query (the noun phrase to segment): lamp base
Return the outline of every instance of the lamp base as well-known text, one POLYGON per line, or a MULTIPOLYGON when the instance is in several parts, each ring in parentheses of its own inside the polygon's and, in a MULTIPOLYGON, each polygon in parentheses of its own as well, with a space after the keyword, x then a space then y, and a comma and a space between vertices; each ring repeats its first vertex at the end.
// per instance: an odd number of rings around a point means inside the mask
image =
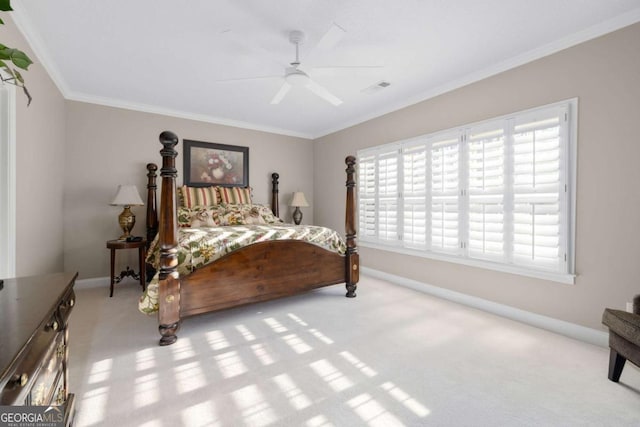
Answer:
POLYGON ((123 235, 119 237, 119 240, 125 240, 132 235, 130 233, 133 228, 135 224, 135 215, 131 211, 129 205, 125 205, 123 211, 118 217, 119 223, 124 233, 123 235))
POLYGON ((301 223, 303 216, 302 212, 299 207, 296 207, 293 213, 293 219, 295 224, 298 225, 301 223))

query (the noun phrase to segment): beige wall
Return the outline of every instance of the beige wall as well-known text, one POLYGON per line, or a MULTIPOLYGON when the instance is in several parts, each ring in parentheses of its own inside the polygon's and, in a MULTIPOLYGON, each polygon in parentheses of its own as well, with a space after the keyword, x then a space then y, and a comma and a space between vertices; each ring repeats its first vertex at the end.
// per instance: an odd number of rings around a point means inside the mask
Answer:
MULTIPOLYGON (((180 155, 176 160, 178 172, 178 184, 182 183, 182 139, 222 143, 249 147, 249 178, 256 203, 271 204, 271 172, 280 173, 280 217, 291 222, 291 212, 288 206, 293 191, 301 190, 313 201, 313 143, 309 140, 255 131, 79 102, 67 101, 67 126, 66 167, 64 171, 65 198, 64 237, 64 265, 66 270, 80 271, 80 278, 105 277, 109 276, 109 254, 105 245, 106 240, 116 238, 122 233, 116 218, 123 208, 109 205, 119 184, 136 184, 142 198, 146 201, 146 164, 150 162, 161 164, 159 134, 165 130, 171 130, 181 139, 177 149, 180 155)), ((134 230, 135 235, 145 235, 145 207, 132 207, 137 220, 134 230)), ((136 266, 135 251, 118 251, 118 272, 127 265, 136 266)), ((313 222, 313 211, 305 209, 305 222, 313 222)))
POLYGON ((65 102, 61 94, 42 66, 38 62, 26 41, 14 24, 9 14, 3 14, 2 18, 6 25, 1 27, 0 43, 25 51, 35 63, 23 74, 28 88, 34 99, 29 108, 20 88, 16 90, 16 183, 17 187, 16 208, 16 275, 23 276, 47 273, 62 270, 63 266, 63 185, 62 172, 65 167, 65 127, 66 123, 65 102))
POLYGON ((360 247, 361 259, 364 266, 593 328, 601 328, 600 319, 604 306, 623 308, 640 290, 640 141, 638 130, 640 111, 640 23, 448 93, 319 139, 314 147, 315 175, 315 199, 314 208, 316 223, 343 230, 344 191, 335 191, 344 183, 343 158, 359 149, 449 128, 573 97, 579 97, 576 256, 577 284, 569 285, 360 247))

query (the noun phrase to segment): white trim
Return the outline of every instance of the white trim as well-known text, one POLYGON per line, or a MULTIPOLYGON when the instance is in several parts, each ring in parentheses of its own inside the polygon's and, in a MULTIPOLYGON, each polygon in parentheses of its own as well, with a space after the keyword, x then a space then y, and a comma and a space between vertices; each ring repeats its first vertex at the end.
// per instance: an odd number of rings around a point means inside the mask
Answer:
POLYGON ((16 227, 16 129, 15 85, 4 84, 0 86, 0 208, 0 277, 16 277, 16 250, 17 246, 16 227))
POLYGON ((505 264, 473 258, 467 258, 460 256, 432 251, 416 250, 399 246, 394 246, 382 245, 360 239, 358 242, 358 246, 408 255, 453 263, 479 268, 513 274, 572 285, 575 284, 575 274, 568 274, 551 272, 547 272, 540 270, 533 270, 510 264, 505 264))
POLYGON ((569 209, 568 216, 572 221, 568 230, 569 234, 568 239, 570 246, 568 249, 568 271, 572 271, 577 274, 575 268, 576 244, 577 200, 576 202, 577 187, 578 129, 578 112, 579 98, 572 98, 569 108, 569 114, 571 118, 569 133, 569 148, 568 152, 569 158, 568 164, 571 175, 569 178, 572 184, 568 186, 569 195, 568 193, 569 209))
POLYGON ((88 103, 135 111, 162 115, 172 117, 239 128, 307 139, 309 140, 313 139, 313 135, 298 132, 290 130, 266 126, 240 121, 175 110, 158 106, 131 102, 110 98, 87 95, 76 92, 67 92, 65 98, 68 100, 88 103))
POLYGON ((313 135, 290 130, 267 126, 241 121, 170 109, 162 107, 85 94, 78 92, 72 91, 52 59, 34 26, 20 3, 16 2, 13 6, 12 18, 16 25, 27 41, 39 61, 60 91, 65 99, 73 101, 83 102, 135 111, 157 114, 190 120, 264 132, 307 139, 313 139, 313 135))
POLYGON ((28 16, 24 11, 24 8, 21 2, 15 2, 11 5, 13 10, 11 16, 13 21, 35 54, 35 58, 31 58, 32 60, 37 59, 45 70, 64 97, 69 93, 69 88, 48 52, 37 31, 28 16))
POLYGON ((76 280, 75 284, 75 288, 80 288, 84 289, 93 288, 104 287, 108 288, 110 284, 109 277, 99 277, 97 278, 92 278, 86 279, 76 280))
POLYGON ((482 310, 488 312, 536 327, 550 331, 601 347, 608 347, 608 333, 561 320, 541 315, 480 298, 395 275, 366 267, 361 267, 361 272, 366 275, 435 296, 444 299, 482 310))
POLYGON ((529 51, 495 64, 487 68, 466 75, 462 77, 431 89, 401 102, 387 104, 384 108, 319 132, 313 137, 317 139, 325 136, 416 104, 476 82, 545 57, 633 24, 640 21, 640 8, 630 12, 600 23, 588 28, 538 48, 529 51))

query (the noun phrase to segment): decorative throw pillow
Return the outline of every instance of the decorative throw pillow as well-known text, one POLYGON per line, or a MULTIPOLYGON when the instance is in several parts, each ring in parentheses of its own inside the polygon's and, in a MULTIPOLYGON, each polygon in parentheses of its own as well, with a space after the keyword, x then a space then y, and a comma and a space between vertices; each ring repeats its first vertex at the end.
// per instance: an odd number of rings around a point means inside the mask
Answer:
POLYGON ((266 224, 266 222, 260 213, 260 211, 257 206, 245 205, 247 208, 243 209, 243 216, 244 224, 250 225, 253 224, 266 224))
POLYGON ((242 211, 242 205, 234 204, 227 204, 223 203, 217 207, 213 214, 214 219, 218 224, 222 226, 239 225, 244 225, 244 215, 242 211))
POLYGON ((213 218, 216 223, 221 226, 236 225, 267 224, 278 224, 284 222, 272 213, 271 209, 263 205, 239 204, 226 204, 222 203, 215 208, 212 208, 213 212, 213 218))
POLYGON ((193 187, 183 186, 178 189, 178 205, 190 208, 197 206, 214 206, 220 204, 218 187, 193 187))
POLYGON ((251 204, 251 187, 244 188, 236 187, 218 187, 220 196, 220 202, 228 204, 251 204))
POLYGON ((194 209, 193 215, 191 217, 191 226, 195 228, 200 227, 213 227, 218 225, 213 216, 213 212, 217 209, 216 208, 206 207, 194 209))
POLYGON ((275 216, 270 208, 264 205, 253 204, 252 208, 256 210, 258 214, 266 224, 279 224, 284 222, 279 217, 275 216))
POLYGON ((191 220, 193 213, 191 208, 187 208, 179 205, 177 213, 178 225, 180 227, 191 227, 191 220))

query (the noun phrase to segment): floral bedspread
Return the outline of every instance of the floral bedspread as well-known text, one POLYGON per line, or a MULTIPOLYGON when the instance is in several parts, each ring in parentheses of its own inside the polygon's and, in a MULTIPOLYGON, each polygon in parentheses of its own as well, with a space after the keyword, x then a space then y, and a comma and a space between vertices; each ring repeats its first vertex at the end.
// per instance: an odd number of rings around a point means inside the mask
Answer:
MULTIPOLYGON (((239 248, 253 243, 270 240, 301 240, 318 245, 326 249, 342 254, 346 253, 346 246, 343 240, 336 231, 323 227, 306 225, 276 224, 246 225, 193 228, 180 228, 178 243, 178 264, 177 269, 180 275, 187 275, 197 268, 207 264, 239 248)), ((139 304, 139 311, 150 315, 158 310, 158 273, 147 286, 146 291, 140 299, 139 304)), ((158 269, 160 257, 157 237, 152 243, 146 261, 158 269)))

